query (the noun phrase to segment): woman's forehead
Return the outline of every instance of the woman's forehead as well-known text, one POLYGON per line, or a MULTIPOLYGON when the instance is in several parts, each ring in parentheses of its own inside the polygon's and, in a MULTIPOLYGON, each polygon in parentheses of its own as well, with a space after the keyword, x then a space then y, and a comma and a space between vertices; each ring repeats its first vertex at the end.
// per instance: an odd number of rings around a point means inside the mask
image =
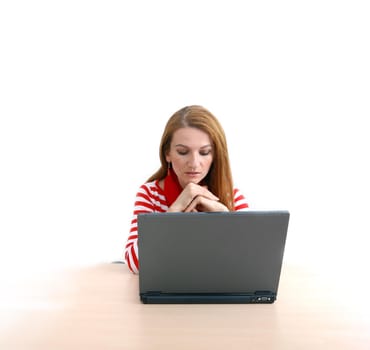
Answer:
POLYGON ((182 145, 190 147, 202 147, 206 145, 211 145, 211 139, 207 133, 197 128, 191 127, 185 127, 179 129, 174 132, 172 139, 172 145, 182 145))

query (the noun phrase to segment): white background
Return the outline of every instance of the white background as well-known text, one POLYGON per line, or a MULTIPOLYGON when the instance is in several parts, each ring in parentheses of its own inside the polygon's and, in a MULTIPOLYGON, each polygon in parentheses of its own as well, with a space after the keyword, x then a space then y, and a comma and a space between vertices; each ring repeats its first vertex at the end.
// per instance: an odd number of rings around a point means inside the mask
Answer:
POLYGON ((19 1, 13 0, 0 2, 0 257, 2 278, 49 272, 61 267, 121 260, 130 222, 136 190, 159 167, 158 146, 165 122, 178 109, 189 104, 201 104, 213 112, 223 124, 227 136, 235 183, 246 195, 251 207, 289 209, 291 216, 285 260, 307 264, 319 264, 330 269, 350 265, 354 271, 368 262, 367 237, 370 233, 369 218, 369 128, 367 123, 370 113, 370 14, 366 1, 200 1, 19 1))

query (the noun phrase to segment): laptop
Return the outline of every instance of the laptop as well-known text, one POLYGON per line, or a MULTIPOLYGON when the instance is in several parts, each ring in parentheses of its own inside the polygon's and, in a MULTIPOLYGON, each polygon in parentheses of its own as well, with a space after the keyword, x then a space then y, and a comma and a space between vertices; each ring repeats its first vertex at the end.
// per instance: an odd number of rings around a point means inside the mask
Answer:
POLYGON ((141 302, 147 304, 189 303, 273 303, 277 299, 278 287, 282 266, 290 213, 285 210, 249 210, 237 212, 160 213, 138 214, 138 243, 140 267, 139 276, 139 292, 141 302))

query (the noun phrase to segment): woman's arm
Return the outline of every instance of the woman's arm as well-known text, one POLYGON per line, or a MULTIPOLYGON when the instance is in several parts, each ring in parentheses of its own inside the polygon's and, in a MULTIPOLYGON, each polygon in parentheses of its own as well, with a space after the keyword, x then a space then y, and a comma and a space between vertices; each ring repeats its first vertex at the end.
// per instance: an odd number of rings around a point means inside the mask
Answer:
POLYGON ((138 273, 139 269, 138 239, 137 216, 142 213, 160 212, 164 212, 167 210, 167 206, 164 203, 164 198, 159 195, 156 190, 155 186, 152 184, 144 184, 139 190, 136 195, 136 198, 134 206, 134 210, 129 233, 126 244, 124 252, 124 257, 127 265, 130 270, 134 273, 138 273))

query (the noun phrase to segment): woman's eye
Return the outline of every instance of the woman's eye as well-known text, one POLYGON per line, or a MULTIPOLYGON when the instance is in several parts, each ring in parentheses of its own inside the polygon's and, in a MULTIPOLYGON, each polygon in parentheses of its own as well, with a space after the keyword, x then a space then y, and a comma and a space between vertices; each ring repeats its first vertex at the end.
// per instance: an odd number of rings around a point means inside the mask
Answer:
MULTIPOLYGON (((210 150, 201 150, 203 151, 199 151, 199 153, 201 156, 205 156, 210 155, 212 151, 210 150)), ((182 156, 184 156, 188 154, 190 152, 187 150, 177 150, 177 153, 182 156)))
POLYGON ((211 155, 211 150, 207 150, 209 151, 204 151, 200 152, 200 155, 205 156, 209 155, 210 153, 211 155))

